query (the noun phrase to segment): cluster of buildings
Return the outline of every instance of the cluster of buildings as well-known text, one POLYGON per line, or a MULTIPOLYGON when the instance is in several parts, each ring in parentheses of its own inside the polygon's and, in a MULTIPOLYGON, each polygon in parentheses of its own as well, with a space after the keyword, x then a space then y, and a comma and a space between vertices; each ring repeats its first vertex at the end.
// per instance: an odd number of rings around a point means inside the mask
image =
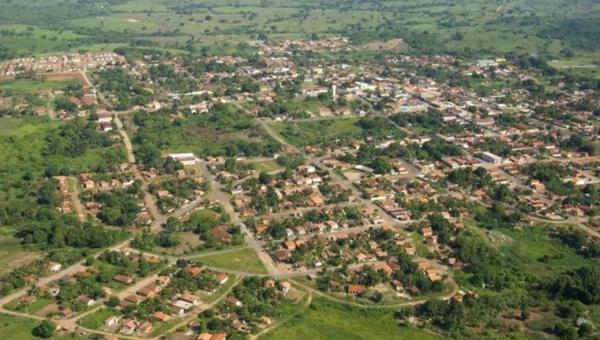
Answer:
POLYGON ((40 73, 57 73, 85 71, 89 69, 98 69, 127 63, 124 57, 115 53, 88 53, 84 54, 74 53, 70 54, 56 55, 38 57, 34 57, 11 59, 0 64, 0 77, 13 77, 23 73, 31 72, 40 73))

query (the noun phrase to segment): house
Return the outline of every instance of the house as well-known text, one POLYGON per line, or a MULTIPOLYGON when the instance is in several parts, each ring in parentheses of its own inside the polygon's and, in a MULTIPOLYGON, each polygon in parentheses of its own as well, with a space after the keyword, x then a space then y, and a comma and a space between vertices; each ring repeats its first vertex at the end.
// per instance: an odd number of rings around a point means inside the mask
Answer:
POLYGON ((393 270, 389 264, 385 262, 377 262, 372 265, 373 269, 377 271, 381 271, 385 273, 388 277, 389 276, 393 273, 393 270))
POLYGON ((179 299, 189 303, 193 305, 195 305, 199 304, 200 301, 199 298, 192 294, 186 292, 179 297, 179 299))
POLYGON ((287 249, 277 249, 279 250, 275 250, 273 253, 274 258, 279 261, 282 262, 286 261, 289 257, 290 253, 287 249))
POLYGON ((226 334, 224 333, 217 333, 213 335, 210 340, 226 340, 226 334))
POLYGON ((285 296, 288 293, 291 287, 291 284, 287 281, 281 281, 279 284, 279 288, 283 293, 285 296))
POLYGON ((205 332, 206 333, 202 333, 195 339, 198 340, 226 340, 226 334, 224 333, 219 333, 213 334, 205 332))
POLYGON ((37 298, 36 297, 32 295, 28 295, 22 299, 22 303, 27 304, 31 304, 37 300, 37 298))
POLYGON ((347 293, 350 295, 354 296, 362 294, 366 289, 367 288, 363 285, 357 284, 349 284, 347 288, 347 293))
POLYGON ((88 295, 83 295, 83 294, 78 297, 78 301, 85 305, 86 306, 93 306, 96 302, 96 300, 87 296, 88 295))
POLYGON ((490 152, 484 151, 486 152, 481 152, 478 157, 484 161, 490 163, 498 165, 503 163, 503 158, 490 152))
POLYGON ((107 318, 104 323, 106 327, 112 327, 117 326, 121 318, 120 316, 112 316, 108 318, 107 318))
POLYGON ((99 125, 101 131, 104 132, 108 132, 113 131, 113 126, 111 122, 100 122, 99 125))
POLYGON ((421 229, 420 228, 420 232, 423 237, 427 238, 432 236, 433 235, 433 231, 431 227, 426 227, 421 229))
POLYGON ((46 266, 47 270, 50 272, 57 272, 61 270, 62 266, 62 264, 56 262, 50 261, 49 261, 46 266))
POLYGON ((72 309, 68 307, 64 307, 63 309, 62 307, 59 313, 60 317, 65 318, 71 318, 73 314, 73 313, 72 309))
POLYGON ((397 280, 392 280, 391 283, 392 287, 398 292, 402 292, 404 290, 404 286, 401 281, 397 280))
POLYGON ((204 270, 198 266, 194 265, 193 266, 189 266, 185 268, 185 272, 191 275, 192 276, 196 276, 202 272, 204 270))
POLYGON ((197 164, 198 158, 192 153, 182 153, 178 154, 171 154, 167 157, 173 160, 181 162, 184 166, 193 166, 197 164))
POLYGON ((191 309, 194 305, 191 303, 180 299, 175 301, 172 305, 174 307, 173 309, 175 313, 180 315, 186 312, 191 309))
POLYGON ((126 334, 133 334, 135 331, 138 324, 135 320, 130 319, 126 319, 122 321, 122 327, 120 331, 121 333, 126 334))
POLYGON ((221 273, 217 274, 216 278, 220 285, 221 285, 225 284, 228 280, 229 279, 229 275, 226 273, 221 273))
POLYGON ((272 319, 269 317, 264 315, 259 318, 259 322, 264 325, 270 325, 272 323, 272 319))
POLYGON ((138 333, 144 334, 148 334, 152 331, 153 327, 152 323, 148 322, 150 321, 146 321, 139 325, 136 329, 138 333))
POLYGON ((141 299, 134 295, 130 295, 121 301, 119 305, 120 307, 124 308, 130 305, 138 305, 141 301, 141 299))
POLYGON ((129 276, 118 274, 113 277, 113 281, 115 281, 119 283, 128 284, 134 283, 133 282, 133 278, 129 276))
POLYGON ((238 299, 233 296, 229 296, 224 300, 229 304, 234 305, 238 307, 239 307, 243 306, 242 302, 238 300, 238 299))
POLYGON ((288 240, 289 241, 284 241, 282 244, 284 248, 290 251, 294 251, 296 249, 296 245, 295 242, 288 240))
POLYGON ((147 298, 153 298, 161 291, 160 287, 153 284, 150 284, 138 290, 136 293, 141 296, 147 298))
POLYGON ((429 279, 433 282, 439 281, 442 280, 443 277, 437 270, 433 269, 426 269, 425 272, 429 279))
POLYGON ((166 314, 161 311, 157 311, 152 314, 152 316, 153 318, 159 321, 164 322, 168 321, 172 318, 167 314, 166 314))
POLYGON ((170 283, 171 279, 171 277, 166 275, 162 275, 158 277, 156 281, 159 286, 164 288, 165 287, 170 283))

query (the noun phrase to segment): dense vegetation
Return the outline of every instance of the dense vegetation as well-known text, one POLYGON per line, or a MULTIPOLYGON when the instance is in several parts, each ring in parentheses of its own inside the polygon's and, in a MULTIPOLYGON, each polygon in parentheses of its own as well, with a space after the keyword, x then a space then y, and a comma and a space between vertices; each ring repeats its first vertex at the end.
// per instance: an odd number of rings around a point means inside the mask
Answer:
POLYGON ((181 119, 170 119, 167 112, 149 113, 142 111, 136 112, 134 119, 135 124, 139 127, 133 139, 136 155, 142 163, 156 167, 161 167, 161 152, 192 152, 200 156, 270 156, 279 150, 279 144, 269 137, 261 133, 252 118, 231 104, 220 104, 212 108, 209 114, 203 115, 191 115, 181 119))

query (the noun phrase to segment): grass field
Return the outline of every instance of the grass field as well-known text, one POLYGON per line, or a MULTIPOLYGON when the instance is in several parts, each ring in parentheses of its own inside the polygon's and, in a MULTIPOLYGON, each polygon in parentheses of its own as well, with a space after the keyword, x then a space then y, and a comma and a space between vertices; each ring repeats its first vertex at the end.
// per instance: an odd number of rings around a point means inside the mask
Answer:
POLYGON ((77 81, 54 81, 32 80, 26 80, 23 79, 19 80, 6 80, 0 81, 0 94, 5 93, 32 94, 38 93, 42 91, 51 91, 60 90, 71 84, 77 83, 77 81))
MULTIPOLYGON (((560 40, 551 36, 543 37, 539 34, 566 19, 576 20, 583 18, 594 20, 600 16, 600 10, 593 0, 570 1, 566 0, 511 0, 500 2, 480 0, 412 0, 348 2, 339 0, 324 2, 309 0, 245 0, 232 2, 188 0, 125 0, 107 3, 52 1, 23 0, 17 3, 9 2, 0 3, 0 29, 9 33, 0 35, 0 44, 18 56, 66 51, 107 49, 118 44, 128 45, 134 41, 154 41, 154 48, 171 48, 181 51, 188 42, 197 50, 206 46, 216 47, 215 52, 219 53, 220 47, 256 39, 258 34, 265 34, 270 39, 291 39, 306 38, 314 34, 320 37, 335 36, 350 36, 362 41, 382 41, 399 38, 408 41, 416 34, 423 34, 412 45, 431 39, 430 45, 437 49, 453 53, 476 52, 482 55, 495 56, 511 51, 522 52, 558 52, 570 43, 569 39, 560 40)), ((598 50, 570 46, 578 54, 597 54, 598 50)))
POLYGON ((527 228, 521 231, 504 230, 500 231, 514 240, 500 248, 507 254, 515 254, 529 270, 539 275, 547 275, 567 269, 577 268, 585 265, 594 266, 598 263, 585 258, 577 254, 570 248, 549 237, 543 227, 527 228), (550 258, 547 264, 537 260, 547 254, 550 258))
POLYGON ((208 266, 238 271, 242 271, 260 274, 266 274, 267 272, 262 263, 256 254, 253 249, 241 249, 241 250, 215 255, 203 257, 199 261, 208 266))
POLYGON ((21 298, 15 300, 10 302, 6 307, 11 310, 28 313, 29 314, 34 314, 38 312, 50 304, 54 303, 54 301, 49 299, 43 298, 39 298, 30 304, 26 305, 21 303, 21 298))
MULTIPOLYGON (((303 121, 291 122, 278 122, 272 123, 269 125, 281 134, 287 141, 296 146, 319 145, 326 144, 340 140, 348 140, 355 139, 370 135, 370 132, 361 128, 358 123, 360 118, 339 118, 335 119, 327 119, 303 121)), ((393 127, 391 124, 388 124, 381 128, 377 129, 376 133, 381 136, 402 136, 401 132, 393 127)))
POLYGON ((254 168, 255 169, 260 172, 262 171, 269 172, 275 172, 284 169, 276 162, 272 160, 260 160, 258 161, 249 161, 249 162, 254 168))
MULTIPOLYGON (((31 334, 33 328, 37 326, 39 322, 34 320, 16 317, 4 314, 0 314, 0 334, 3 339, 18 340, 27 340, 38 339, 31 334)), ((82 337, 71 335, 60 337, 57 336, 50 338, 55 340, 60 339, 86 339, 82 337)))
POLYGON ((0 276, 1 276, 13 270, 18 267, 25 265, 39 258, 41 254, 38 252, 30 250, 26 250, 21 247, 19 240, 11 235, 15 232, 12 230, 7 230, 2 230, 3 235, 0 235, 0 276))
POLYGON ((116 310, 111 308, 102 308, 84 317, 77 322, 84 327, 91 329, 99 330, 103 328, 106 320, 107 319, 112 316, 118 315, 120 313, 116 310))
POLYGON ((287 323, 277 328, 272 332, 260 338, 265 340, 272 339, 282 340, 303 339, 342 339, 346 340, 361 339, 388 339, 393 340, 414 339, 425 340, 442 338, 426 332, 411 328, 399 327, 393 317, 393 311, 355 309, 321 299, 315 299, 305 313, 294 318, 287 323))

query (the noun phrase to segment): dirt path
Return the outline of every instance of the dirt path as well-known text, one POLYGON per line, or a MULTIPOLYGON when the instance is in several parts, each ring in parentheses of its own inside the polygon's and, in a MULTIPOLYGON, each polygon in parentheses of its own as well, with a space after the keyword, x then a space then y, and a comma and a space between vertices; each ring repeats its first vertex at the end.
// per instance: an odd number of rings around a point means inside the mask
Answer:
MULTIPOLYGON (((350 305, 350 306, 367 309, 395 309, 403 307, 416 306, 425 303, 432 298, 424 298, 416 300, 405 302, 391 304, 373 305, 369 305, 356 302, 349 301, 339 298, 333 296, 325 293, 303 284, 292 280, 292 285, 298 286, 319 296, 332 301, 342 304, 350 305)), ((452 291, 439 297, 440 299, 444 300, 448 300, 454 297, 458 293, 459 287, 453 279, 451 279, 447 282, 452 286, 452 291)))

